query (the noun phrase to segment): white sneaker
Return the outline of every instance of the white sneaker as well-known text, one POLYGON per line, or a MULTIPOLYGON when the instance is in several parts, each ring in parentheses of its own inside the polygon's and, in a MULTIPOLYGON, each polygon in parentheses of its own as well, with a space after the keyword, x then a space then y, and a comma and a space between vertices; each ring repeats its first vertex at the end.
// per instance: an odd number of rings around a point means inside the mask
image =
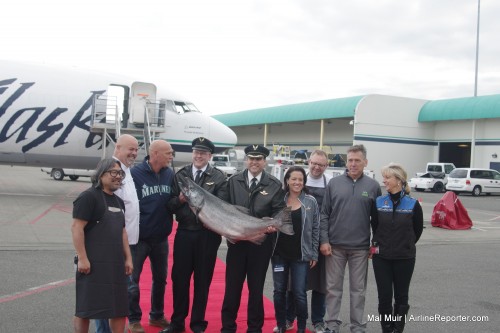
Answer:
MULTIPOLYGON (((286 331, 293 330, 294 328, 294 322, 292 322, 286 321, 286 331)), ((274 326, 273 332, 278 332, 278 326, 276 326, 275 328, 274 326)))

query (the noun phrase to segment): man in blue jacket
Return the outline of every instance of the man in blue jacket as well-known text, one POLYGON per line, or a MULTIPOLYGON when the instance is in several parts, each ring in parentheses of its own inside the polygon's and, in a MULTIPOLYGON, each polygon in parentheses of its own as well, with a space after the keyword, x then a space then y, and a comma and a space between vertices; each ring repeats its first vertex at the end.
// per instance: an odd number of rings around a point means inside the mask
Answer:
POLYGON ((167 237, 171 233, 173 220, 172 215, 167 209, 167 203, 171 197, 172 184, 174 177, 174 172, 169 166, 173 158, 174 152, 170 144, 162 140, 155 140, 150 145, 149 154, 141 164, 134 167, 131 171, 139 201, 140 215, 139 239, 136 245, 130 245, 133 259, 134 269, 129 286, 129 330, 133 333, 141 333, 145 332, 141 324, 142 313, 139 303, 140 299, 139 282, 145 260, 149 257, 150 261, 153 280, 151 292, 151 310, 149 314, 149 325, 164 328, 169 324, 164 315, 164 299, 167 273, 168 243, 167 237))

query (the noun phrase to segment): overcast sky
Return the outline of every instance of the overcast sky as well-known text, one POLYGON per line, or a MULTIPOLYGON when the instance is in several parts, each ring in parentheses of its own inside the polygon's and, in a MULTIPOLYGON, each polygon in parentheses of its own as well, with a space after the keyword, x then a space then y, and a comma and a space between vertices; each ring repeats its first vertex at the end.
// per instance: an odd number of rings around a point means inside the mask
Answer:
MULTIPOLYGON (((440 99, 473 96, 478 0, 343 0, 262 0, 248 1, 226 0, 144 0, 138 1, 82 0, 17 0, 2 3, 0 14, 0 58, 68 65, 121 74, 144 81, 150 81, 188 97, 204 112, 211 115, 279 105, 376 93, 381 94, 428 99, 440 99)), ((500 0, 482 0, 481 12, 478 95, 500 94, 500 0)))

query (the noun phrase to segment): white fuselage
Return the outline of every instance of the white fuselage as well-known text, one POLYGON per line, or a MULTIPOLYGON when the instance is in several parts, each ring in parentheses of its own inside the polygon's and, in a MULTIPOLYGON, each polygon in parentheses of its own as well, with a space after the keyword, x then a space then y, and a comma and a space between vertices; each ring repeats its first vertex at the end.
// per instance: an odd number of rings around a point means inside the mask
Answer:
MULTIPOLYGON (((50 66, 39 66, 0 61, 0 164, 92 169, 104 155, 111 156, 114 148, 113 142, 106 141, 105 154, 103 154, 103 133, 91 133, 90 124, 92 104, 95 95, 106 94, 109 85, 117 85, 129 89, 134 82, 127 78, 79 70, 71 70, 50 66)), ((201 136, 207 137, 215 143, 217 153, 236 145, 236 136, 232 130, 216 120, 197 111, 184 111, 167 110, 165 113, 164 132, 158 134, 158 139, 163 139, 169 142, 176 152, 175 166, 191 162, 191 141, 195 138, 201 136)), ((157 89, 156 99, 170 100, 175 102, 190 103, 157 89)))

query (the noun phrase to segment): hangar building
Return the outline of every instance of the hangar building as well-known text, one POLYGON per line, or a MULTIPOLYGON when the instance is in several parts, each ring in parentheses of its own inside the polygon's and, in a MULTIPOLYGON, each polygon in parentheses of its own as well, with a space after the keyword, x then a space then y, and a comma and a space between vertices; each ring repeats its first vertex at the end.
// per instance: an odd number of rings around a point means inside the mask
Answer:
POLYGON ((364 144, 368 152, 368 168, 374 170, 378 179, 381 167, 391 162, 403 163, 410 177, 417 172, 424 170, 427 162, 452 162, 458 167, 480 167, 500 170, 500 95, 493 95, 431 101, 426 100, 374 94, 367 95, 294 104, 250 110, 213 116, 229 127, 238 135, 238 147, 259 143, 271 148, 273 144, 285 145, 295 149, 313 149, 319 146, 333 153, 345 153, 347 148, 354 144, 364 144))

